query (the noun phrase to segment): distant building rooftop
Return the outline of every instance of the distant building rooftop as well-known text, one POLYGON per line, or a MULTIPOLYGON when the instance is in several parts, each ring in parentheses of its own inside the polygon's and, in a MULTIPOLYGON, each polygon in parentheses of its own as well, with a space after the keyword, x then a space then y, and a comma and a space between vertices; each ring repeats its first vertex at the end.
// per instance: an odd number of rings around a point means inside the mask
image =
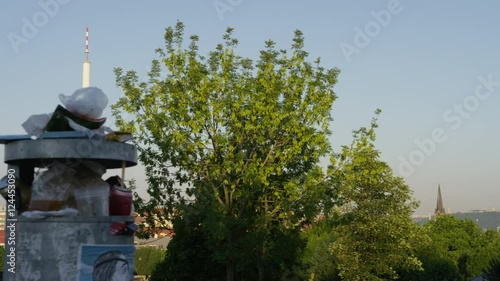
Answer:
POLYGON ((164 237, 145 239, 140 239, 136 237, 134 239, 134 244, 136 247, 147 246, 153 246, 162 249, 166 249, 171 239, 171 237, 167 236, 162 236, 164 237))
MULTIPOLYGON (((500 212, 484 211, 478 212, 470 211, 472 212, 456 213, 452 213, 453 216, 460 219, 470 219, 478 224, 479 227, 484 230, 492 229, 494 230, 498 230, 500 226, 500 212)), ((421 218, 413 218, 414 221, 419 224, 423 224, 429 221, 429 219, 420 217, 421 218)))

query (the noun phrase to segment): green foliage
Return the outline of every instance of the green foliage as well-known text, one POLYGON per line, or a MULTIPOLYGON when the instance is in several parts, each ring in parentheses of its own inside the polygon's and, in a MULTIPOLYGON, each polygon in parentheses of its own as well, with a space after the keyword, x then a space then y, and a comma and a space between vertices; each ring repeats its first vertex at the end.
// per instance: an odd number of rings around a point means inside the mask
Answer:
POLYGON ((459 275, 456 266, 449 260, 445 258, 440 258, 433 255, 428 256, 423 256, 425 257, 418 256, 423 264, 423 271, 417 270, 403 270, 399 272, 400 278, 397 280, 408 281, 453 281, 457 280, 459 275))
POLYGON ((198 210, 194 210, 190 212, 175 218, 173 222, 176 233, 174 237, 168 245, 165 259, 156 267, 150 281, 214 281, 221 280, 220 276, 223 276, 225 268, 222 263, 215 261, 208 245, 209 241, 205 238, 202 229, 201 224, 205 218, 205 213, 198 210))
MULTIPOLYGON (((179 222, 173 227, 186 227, 185 238, 177 233, 172 244, 180 251, 188 251, 186 241, 198 241, 202 249, 210 254, 210 265, 225 264, 227 280, 241 279, 254 280, 277 280, 296 263, 299 251, 303 244, 298 231, 333 200, 324 196, 329 187, 322 181, 323 171, 317 166, 320 158, 330 153, 329 135, 330 113, 336 96, 333 90, 339 72, 337 68, 326 69, 321 66, 319 58, 313 63, 307 62, 308 53, 304 51, 303 33, 297 30, 290 50, 276 50, 274 41, 267 41, 256 62, 236 55, 237 42, 230 27, 223 37, 224 41, 205 57, 198 53, 198 35, 191 36, 188 46, 184 47, 184 25, 179 22, 174 28, 169 27, 164 35, 165 47, 157 50, 158 59, 153 60, 148 81, 140 81, 136 72, 115 68, 117 86, 123 89, 125 96, 112 106, 113 113, 121 130, 134 132, 140 154, 139 159, 146 169, 150 199, 146 204, 137 199, 136 210, 150 214, 159 206, 166 208, 161 219, 170 220, 197 218, 198 224, 179 222), (188 204, 186 198, 194 199, 194 204, 188 204), (160 80, 163 69, 167 76, 160 80), (205 215, 196 214, 201 210, 205 215)), ((184 267, 178 263, 192 262, 181 256, 170 258, 166 258, 172 262, 169 266, 184 267)), ((213 268, 196 268, 201 271, 215 272, 213 268)))
POLYGON ((335 258, 329 250, 329 246, 334 242, 335 238, 333 234, 334 225, 331 221, 324 219, 315 222, 309 227, 304 230, 302 235, 307 242, 307 245, 303 252, 302 257, 301 266, 296 271, 298 276, 303 280, 308 280, 313 277, 313 281, 340 281, 338 274, 337 264, 335 258))
POLYGON ((146 247, 138 247, 134 254, 134 270, 137 275, 151 275, 151 274, 158 263, 159 264, 164 259, 165 255, 165 251, 154 247, 144 246, 146 247))
POLYGON ((408 187, 380 158, 380 152, 374 147, 376 118, 369 127, 354 131, 354 141, 332 157, 326 174, 319 164, 321 158, 332 154, 329 139, 330 112, 336 96, 333 90, 340 70, 322 68, 319 58, 313 63, 309 63, 302 32, 296 31, 290 50, 277 50, 273 41, 266 41, 258 59, 254 61, 237 55, 238 42, 233 36, 233 29, 227 29, 222 42, 205 56, 198 53, 198 36, 192 35, 185 47, 184 25, 180 22, 174 27, 168 27, 164 35, 165 47, 156 50, 157 59, 153 60, 147 81, 140 81, 136 72, 115 68, 116 82, 125 94, 111 107, 120 129, 135 133, 140 162, 145 166, 150 200, 146 201, 136 195, 135 209, 146 216, 148 225, 158 225, 171 220, 175 231, 164 260, 154 269, 152 281, 284 280, 287 273, 296 274, 302 280, 442 280, 455 280, 460 274, 465 278, 484 272, 500 247, 499 238, 492 233, 480 233, 469 223, 461 225, 444 217, 424 227, 417 227, 409 217, 418 205, 408 187), (321 214, 326 218, 320 222, 315 219, 321 214))
POLYGON ((450 215, 442 215, 423 226, 433 241, 429 246, 420 250, 420 255, 424 262, 424 267, 426 274, 429 268, 437 267, 434 263, 437 260, 443 263, 446 262, 452 265, 457 278, 461 280, 468 280, 473 277, 483 274, 489 267, 491 262, 499 256, 500 248, 500 239, 495 231, 482 232, 478 225, 471 220, 464 220, 458 219, 450 215))
POLYGON ((490 264, 487 270, 484 275, 489 281, 500 281, 500 258, 495 258, 490 261, 490 264))
POLYGON ((329 174, 335 186, 340 189, 340 204, 333 210, 340 218, 339 225, 334 228, 335 240, 330 247, 337 260, 342 280, 389 280, 398 278, 397 270, 404 270, 421 269, 421 263, 415 255, 414 248, 420 243, 426 243, 426 237, 411 220, 411 215, 418 204, 411 197, 412 192, 402 179, 393 175, 392 171, 388 165, 380 160, 380 153, 374 147, 376 120, 375 118, 370 129, 362 128, 354 133, 354 140, 350 147, 344 147, 342 153, 332 160, 332 164, 329 169, 329 174))

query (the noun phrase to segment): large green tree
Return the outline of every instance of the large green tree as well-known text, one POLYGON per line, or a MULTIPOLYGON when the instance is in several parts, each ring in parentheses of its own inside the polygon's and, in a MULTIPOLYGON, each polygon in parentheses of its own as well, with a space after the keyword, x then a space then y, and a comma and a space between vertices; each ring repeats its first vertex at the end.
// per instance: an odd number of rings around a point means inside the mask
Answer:
POLYGON ((329 173, 334 185, 340 190, 340 196, 339 203, 333 211, 339 216, 339 223, 334 229, 335 240, 331 246, 331 251, 336 258, 342 279, 347 281, 356 280, 386 280, 399 278, 397 272, 401 270, 421 269, 421 263, 415 255, 415 249, 418 244, 427 241, 426 237, 411 219, 411 215, 418 204, 411 197, 412 192, 402 179, 394 175, 390 167, 380 159, 380 152, 374 148, 376 121, 375 117, 370 128, 362 128, 354 133, 354 140, 350 146, 345 146, 340 154, 332 160, 329 173))
MULTIPOLYGON (((201 220, 194 226, 201 236, 197 238, 209 252, 213 263, 225 265, 225 280, 278 280, 296 260, 297 249, 301 247, 298 230, 321 210, 326 196, 321 196, 328 188, 322 180, 323 172, 317 165, 320 158, 330 153, 329 137, 330 113, 336 96, 333 90, 339 72, 337 68, 326 69, 321 66, 319 58, 313 63, 308 62, 302 33, 296 30, 291 50, 276 50, 274 41, 267 41, 256 62, 236 55, 237 40, 232 35, 233 30, 229 28, 223 37, 224 41, 205 57, 198 54, 198 35, 191 36, 188 46, 184 46, 183 24, 179 23, 173 28, 168 28, 164 36, 166 46, 157 50, 158 59, 153 60, 147 81, 140 81, 136 72, 115 68, 117 85, 123 89, 124 95, 112 108, 120 129, 135 132, 141 162, 146 168, 150 201, 136 206, 138 210, 147 212, 164 205, 166 218, 176 221, 195 217, 201 220), (201 216, 191 214, 200 211, 205 213, 201 216), (160 76, 163 71, 167 73, 166 77, 160 76)), ((173 243, 177 239, 183 239, 176 235, 171 242, 179 248, 183 243, 173 243)), ((189 280, 178 277, 170 280, 189 280)))

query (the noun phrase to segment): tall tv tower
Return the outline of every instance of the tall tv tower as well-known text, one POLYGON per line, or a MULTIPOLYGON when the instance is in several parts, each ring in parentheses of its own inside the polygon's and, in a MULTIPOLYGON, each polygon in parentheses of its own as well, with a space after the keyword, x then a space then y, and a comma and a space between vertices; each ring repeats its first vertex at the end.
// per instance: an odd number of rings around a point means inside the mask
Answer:
POLYGON ((89 52, 88 33, 89 35, 88 26, 86 29, 86 43, 85 56, 85 60, 83 63, 83 80, 82 87, 85 88, 89 87, 90 85, 90 67, 89 56, 89 52))

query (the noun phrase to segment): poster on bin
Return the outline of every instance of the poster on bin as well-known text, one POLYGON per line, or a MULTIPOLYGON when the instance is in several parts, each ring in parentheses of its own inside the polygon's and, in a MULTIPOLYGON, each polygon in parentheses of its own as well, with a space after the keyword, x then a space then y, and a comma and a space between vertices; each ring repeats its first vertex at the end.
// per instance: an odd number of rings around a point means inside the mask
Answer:
POLYGON ((134 252, 134 245, 81 245, 79 254, 78 267, 78 281, 133 281, 134 260, 133 256, 134 252))

